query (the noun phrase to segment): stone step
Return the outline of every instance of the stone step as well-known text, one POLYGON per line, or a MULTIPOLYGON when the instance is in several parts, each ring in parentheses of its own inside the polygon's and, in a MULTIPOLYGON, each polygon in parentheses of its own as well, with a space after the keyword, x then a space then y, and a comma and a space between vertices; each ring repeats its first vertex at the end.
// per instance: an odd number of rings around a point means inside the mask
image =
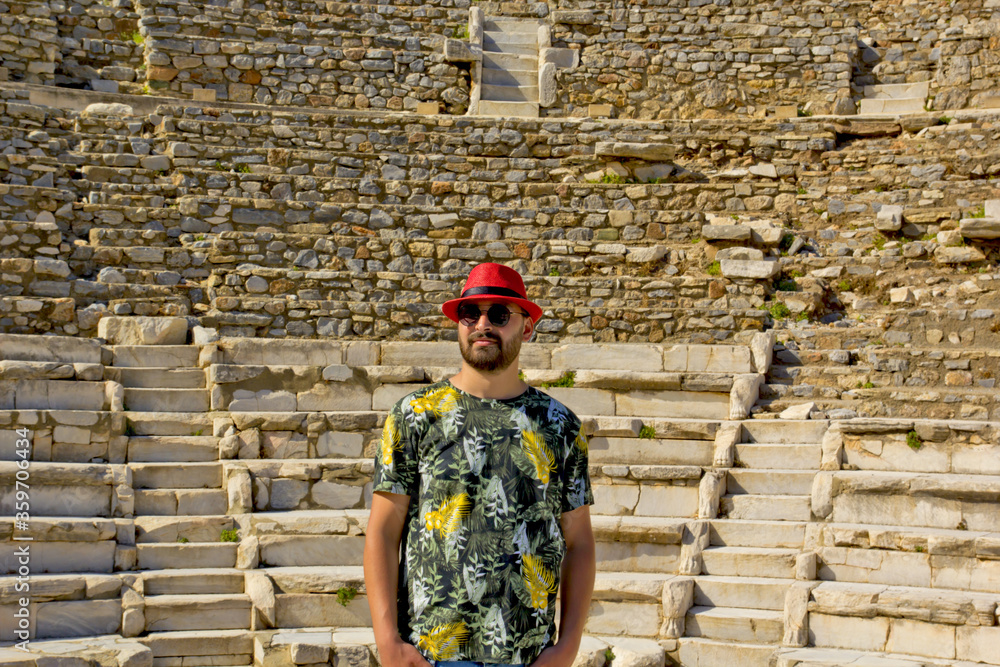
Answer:
POLYGON ((520 70, 488 68, 482 68, 482 82, 484 85, 527 86, 537 86, 538 82, 538 73, 534 70, 520 70))
POLYGON ((183 463, 133 463, 129 465, 133 478, 133 488, 138 489, 172 488, 196 489, 203 488, 217 489, 221 487, 222 481, 222 462, 205 462, 199 463, 185 462, 183 463))
POLYGON ((117 345, 110 347, 113 355, 113 366, 117 367, 142 368, 188 368, 197 367, 200 348, 193 345, 161 345, 133 346, 117 345))
POLYGON ((759 470, 781 469, 794 470, 818 470, 822 459, 822 450, 820 445, 814 444, 791 445, 787 444, 751 444, 746 443, 735 445, 735 460, 745 468, 759 470))
POLYGON ((880 99, 906 99, 917 98, 926 99, 929 93, 930 85, 928 81, 920 82, 896 84, 883 84, 867 85, 863 87, 863 94, 865 98, 880 99))
POLYGON ((812 471, 771 469, 765 470, 743 469, 733 468, 727 472, 727 491, 731 494, 782 495, 811 495, 813 480, 816 474, 812 471))
POLYGON ((129 462, 148 462, 152 463, 169 462, 182 462, 186 463, 218 461, 219 457, 218 437, 210 436, 193 436, 149 435, 147 436, 133 436, 129 437, 127 458, 129 462))
MULTIPOLYGON (((847 649, 815 648, 783 649, 775 654, 771 667, 934 667, 946 665, 953 666, 955 662, 945 661, 931 661, 922 657, 859 651, 847 649)), ((975 666, 986 667, 985 663, 976 662, 975 666)), ((970 663, 968 667, 975 667, 970 663)))
POLYGON ((144 544, 149 543, 175 544, 182 538, 190 543, 201 543, 218 544, 223 530, 232 530, 237 527, 233 517, 225 515, 174 516, 135 516, 134 521, 136 529, 136 542, 144 544))
POLYGON ((730 519, 793 521, 809 521, 811 517, 811 496, 799 495, 727 495, 722 498, 721 511, 730 519))
POLYGON ((220 544, 200 543, 177 544, 155 543, 137 544, 137 554, 138 570, 189 569, 197 567, 214 568, 235 568, 238 543, 229 542, 220 544))
POLYGON ((198 368, 128 368, 106 367, 105 372, 105 379, 117 381, 127 388, 157 388, 190 389, 202 388, 206 387, 205 370, 198 368))
POLYGON ((704 574, 724 576, 739 576, 793 579, 795 572, 795 562, 800 550, 791 549, 749 547, 712 547, 703 551, 704 574))
POLYGON ((695 606, 690 609, 686 617, 685 635, 689 636, 745 643, 780 643, 783 633, 783 611, 737 608, 695 606))
POLYGON ((608 437, 590 437, 589 442, 589 460, 590 464, 621 463, 637 465, 679 465, 712 466, 714 451, 714 442, 706 440, 684 440, 608 437))
POLYGON ((227 491, 219 489, 136 489, 134 493, 135 499, 135 514, 140 515, 174 515, 197 516, 207 514, 224 514, 228 508, 227 491))
POLYGON ((858 115, 896 115, 925 113, 926 97, 913 97, 911 98, 865 98, 860 101, 858 115))
POLYGON ((489 18, 483 22, 484 33, 495 33, 500 32, 510 34, 530 34, 537 35, 538 28, 546 24, 543 20, 519 19, 489 18))
POLYGON ((362 565, 354 566, 281 566, 264 568, 260 569, 269 576, 279 591, 287 594, 304 593, 334 593, 342 587, 353 587, 360 591, 364 591, 364 577, 362 565))
POLYGON ((806 526, 805 522, 720 519, 712 519, 710 523, 710 543, 715 546, 779 548, 801 549, 805 539, 806 526))
POLYGON ((243 594, 198 594, 194 595, 145 595, 145 607, 146 631, 153 632, 188 630, 203 630, 250 629, 251 603, 249 595, 243 594))
POLYGON ((510 102, 525 102, 538 103, 538 85, 520 85, 516 86, 487 84, 482 86, 481 101, 510 102))
POLYGON ((511 44, 532 45, 537 47, 538 42, 537 37, 537 27, 532 25, 524 25, 522 31, 515 32, 499 30, 484 30, 484 46, 487 41, 497 44, 511 44))
POLYGON ((146 646, 152 651, 154 659, 159 658, 194 656, 218 656, 224 664, 230 664, 228 661, 238 656, 248 658, 247 662, 234 664, 250 664, 252 660, 254 641, 254 635, 243 629, 237 630, 203 630, 168 632, 150 632, 134 640, 146 646))
MULTIPOLYGON (((486 33, 483 42, 483 53, 496 53, 507 54, 530 55, 537 56, 539 52, 537 38, 533 41, 504 41, 493 39, 486 33)), ((526 38, 530 38, 530 35, 525 35, 526 38)))
POLYGON ((676 664, 690 667, 771 667, 770 659, 777 647, 772 644, 746 644, 706 638, 694 638, 684 637, 679 640, 676 664))
MULTIPOLYGON (((205 435, 213 433, 214 416, 205 412, 182 413, 144 412, 131 411, 127 416, 130 432, 136 436, 186 436, 209 437, 205 435)), ((207 459, 191 459, 195 460, 209 460, 207 459)), ((159 459, 147 459, 155 461, 159 459)))
POLYGON ((206 389, 164 389, 126 388, 124 392, 124 402, 126 410, 149 412, 193 412, 202 411, 207 412, 210 408, 210 392, 206 389))
POLYGON ((743 422, 743 442, 757 444, 820 444, 829 426, 829 422, 822 420, 749 420, 743 422))
POLYGON ((539 107, 538 103, 524 102, 511 102, 480 100, 479 115, 485 115, 507 117, 530 117, 534 118, 538 117, 539 107))
POLYGON ((191 568, 143 572, 144 595, 148 596, 169 595, 229 594, 244 594, 245 571, 233 568, 191 568))
POLYGON ((516 71, 538 71, 538 60, 537 56, 522 54, 515 54, 483 52, 483 69, 515 70, 516 71))
POLYGON ((785 598, 789 585, 788 579, 776 579, 756 577, 737 577, 702 575, 695 578, 694 604, 709 607, 722 607, 779 611, 784 610, 785 598))

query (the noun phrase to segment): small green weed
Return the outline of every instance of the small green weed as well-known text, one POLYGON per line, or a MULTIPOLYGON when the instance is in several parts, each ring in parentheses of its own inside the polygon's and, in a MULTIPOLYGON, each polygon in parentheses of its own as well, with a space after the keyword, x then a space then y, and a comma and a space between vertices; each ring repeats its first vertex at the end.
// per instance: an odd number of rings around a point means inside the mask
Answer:
POLYGON ((238 173, 242 173, 247 174, 251 173, 251 167, 247 164, 241 164, 236 166, 235 166, 233 170, 238 173))
POLYGON ((804 312, 800 312, 796 318, 796 322, 801 322, 810 320, 809 319, 809 315, 808 313, 803 311, 804 312))
POLYGON ((654 439, 656 434, 655 433, 655 429, 651 426, 647 425, 643 425, 640 429, 639 434, 639 439, 654 439))
POLYGON ((238 542, 239 540, 238 529, 222 529, 220 536, 220 542, 238 542))
POLYGON ((962 531, 966 531, 968 530, 968 526, 967 522, 965 518, 962 518, 956 526, 956 530, 962 531))
POLYGON ((881 233, 877 233, 873 239, 873 244, 877 251, 882 251, 888 239, 883 235, 881 233))
POLYGON ((952 118, 947 116, 942 116, 938 119, 941 124, 947 125, 951 122, 952 118))
POLYGON ((913 550, 917 553, 923 553, 925 549, 924 546, 920 545, 916 545, 913 550))
POLYGON ((525 376, 523 370, 519 370, 518 372, 518 376, 519 380, 524 381, 526 381, 525 376))
POLYGON ((851 287, 850 283, 846 280, 841 280, 837 286, 839 291, 850 291, 851 287))
POLYGON ((759 308, 769 313, 773 319, 777 320, 785 318, 791 315, 791 311, 785 303, 779 301, 775 301, 769 307, 766 303, 759 308))
POLYGON ((455 34, 455 39, 462 40, 467 40, 469 37, 469 33, 467 24, 462 24, 456 29, 455 34))
POLYGON ((797 116, 800 117, 810 117, 814 114, 812 112, 801 108, 797 109, 797 116))
POLYGON ((915 430, 911 430, 911 431, 907 433, 906 440, 907 445, 914 451, 918 451, 923 447, 923 442, 919 435, 915 430))
POLYGON ((805 187, 798 187, 797 190, 797 194, 800 195, 805 195, 809 192, 808 191, 805 187))
POLYGON ((120 41, 130 41, 138 45, 142 45, 144 43, 144 39, 142 35, 139 31, 124 31, 117 36, 120 41))
POLYGON ((601 183, 608 184, 625 184, 631 182, 624 177, 617 173, 608 171, 604 174, 600 181, 601 183))
POLYGON ((615 656, 611 648, 607 648, 604 653, 605 660, 606 666, 610 666, 612 662, 615 658, 615 656))
POLYGON ((204 431, 203 429, 199 429, 192 434, 195 436, 202 436, 204 431))
POLYGON ((968 215, 969 218, 985 218, 985 205, 981 205, 971 211, 968 215))
POLYGON ((721 275, 721 265, 719 261, 714 261, 706 268, 706 273, 711 276, 717 276, 721 275))
POLYGON ((791 233, 787 233, 783 235, 779 244, 780 251, 785 251, 789 250, 791 246, 794 242, 797 236, 791 233))
POLYGON ((177 538, 177 542, 180 543, 189 543, 189 539, 186 537, 181 536, 177 538))
POLYGON ((551 382, 542 382, 542 388, 559 387, 564 387, 569 388, 574 386, 575 382, 575 371, 566 371, 558 380, 551 382))
POLYGON ((548 274, 551 277, 556 277, 560 276, 560 271, 556 268, 551 268, 548 274))
POLYGON ((338 603, 345 607, 356 597, 359 591, 353 586, 339 588, 336 593, 338 603))

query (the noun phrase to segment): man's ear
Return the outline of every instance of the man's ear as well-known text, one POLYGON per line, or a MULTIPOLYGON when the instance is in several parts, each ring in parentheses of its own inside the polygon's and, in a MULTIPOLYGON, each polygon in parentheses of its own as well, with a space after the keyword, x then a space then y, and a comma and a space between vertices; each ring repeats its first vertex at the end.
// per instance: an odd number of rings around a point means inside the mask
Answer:
POLYGON ((526 316, 522 318, 524 321, 523 337, 523 341, 526 342, 530 341, 534 336, 535 331, 534 322, 530 316, 526 316))

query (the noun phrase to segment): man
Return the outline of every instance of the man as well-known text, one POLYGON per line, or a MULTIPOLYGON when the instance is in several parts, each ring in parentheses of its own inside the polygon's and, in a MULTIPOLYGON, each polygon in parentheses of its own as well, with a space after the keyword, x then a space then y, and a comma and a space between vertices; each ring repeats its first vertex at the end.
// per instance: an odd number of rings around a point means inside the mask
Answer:
POLYGON ((472 269, 460 297, 442 304, 443 313, 457 323, 462 366, 457 375, 405 396, 389 411, 376 460, 371 514, 368 525, 364 558, 366 589, 381 662, 384 667, 472 667, 480 665, 519 667, 571 667, 579 647, 594 584, 595 551, 588 506, 594 502, 587 470, 587 441, 578 418, 563 405, 520 380, 517 360, 522 342, 529 340, 543 311, 528 299, 520 274, 507 267, 487 262, 472 269), (558 642, 554 639, 556 589, 562 593, 558 642))

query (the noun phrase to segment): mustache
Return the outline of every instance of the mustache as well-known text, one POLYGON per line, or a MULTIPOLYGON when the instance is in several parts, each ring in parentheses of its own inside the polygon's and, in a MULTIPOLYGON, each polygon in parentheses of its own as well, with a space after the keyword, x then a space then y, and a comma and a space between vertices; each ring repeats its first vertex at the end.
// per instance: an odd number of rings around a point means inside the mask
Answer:
POLYGON ((499 343, 501 342, 500 337, 485 333, 470 335, 469 338, 470 343, 473 342, 484 339, 499 343))

